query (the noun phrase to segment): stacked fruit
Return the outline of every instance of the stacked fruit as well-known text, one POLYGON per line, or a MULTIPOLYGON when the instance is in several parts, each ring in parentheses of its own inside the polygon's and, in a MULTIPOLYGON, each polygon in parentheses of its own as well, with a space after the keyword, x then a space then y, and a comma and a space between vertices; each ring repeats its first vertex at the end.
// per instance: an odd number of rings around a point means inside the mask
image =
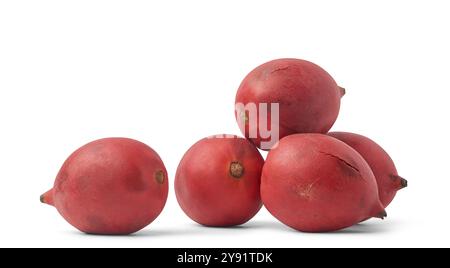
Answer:
MULTIPOLYGON (((407 186, 407 181, 398 176, 394 163, 386 152, 375 142, 361 135, 343 132, 328 132, 338 116, 341 97, 346 93, 325 70, 311 62, 295 59, 280 59, 263 64, 252 71, 243 81, 236 95, 236 119, 246 139, 231 135, 217 135, 200 140, 187 151, 177 169, 175 181, 175 192, 181 208, 194 221, 207 226, 231 226, 245 223, 258 213, 263 203, 271 214, 285 224, 297 230, 309 232, 324 232, 342 229, 373 217, 382 218, 386 216, 385 209, 393 199, 397 191, 407 186), (265 162, 257 148, 270 151, 265 162)), ((69 157, 58 174, 53 189, 42 196, 41 201, 55 206, 67 221, 83 232, 106 234, 127 234, 140 230, 156 218, 163 209, 167 197, 168 185, 167 172, 159 156, 149 147, 137 141, 121 138, 112 138, 95 141, 82 147, 69 157)))

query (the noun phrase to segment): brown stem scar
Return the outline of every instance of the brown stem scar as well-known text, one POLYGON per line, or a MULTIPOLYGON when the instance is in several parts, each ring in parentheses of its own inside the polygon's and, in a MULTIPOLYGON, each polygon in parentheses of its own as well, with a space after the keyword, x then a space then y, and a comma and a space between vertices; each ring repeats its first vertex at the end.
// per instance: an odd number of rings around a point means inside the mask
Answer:
POLYGON ((236 161, 232 161, 230 165, 230 171, 229 171, 231 176, 237 179, 238 179, 242 177, 244 173, 244 168, 242 164, 236 161))
POLYGON ((156 183, 162 184, 164 183, 165 177, 164 172, 161 170, 160 170, 156 172, 155 175, 155 180, 158 182, 156 183))

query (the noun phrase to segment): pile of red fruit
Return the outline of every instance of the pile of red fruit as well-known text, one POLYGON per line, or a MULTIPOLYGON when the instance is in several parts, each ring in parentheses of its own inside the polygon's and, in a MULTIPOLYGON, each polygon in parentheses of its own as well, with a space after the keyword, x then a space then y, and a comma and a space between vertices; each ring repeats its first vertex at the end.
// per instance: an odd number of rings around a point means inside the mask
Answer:
MULTIPOLYGON (((386 216, 385 208, 389 205, 398 190, 407 186, 407 181, 398 175, 394 163, 386 152, 375 142, 361 135, 344 132, 328 132, 338 117, 341 97, 346 93, 325 70, 310 62, 297 59, 279 59, 261 65, 248 74, 239 88, 236 98, 236 119, 246 139, 231 135, 218 135, 200 140, 187 151, 177 169, 175 181, 175 193, 182 210, 193 220, 205 226, 231 226, 245 223, 258 212, 263 204, 273 216, 285 224, 300 231, 313 232, 333 231, 348 227, 373 217, 382 218, 386 216), (256 147, 270 151, 265 162, 256 147), (280 141, 272 143, 274 137, 280 141)), ((80 148, 67 159, 57 177, 53 188, 41 197, 42 202, 55 206, 67 221, 83 232, 99 234, 126 234, 138 231, 153 221, 163 209, 167 198, 168 186, 167 173, 163 163, 155 151, 146 145, 134 140, 122 138, 110 138, 92 142, 80 148)))

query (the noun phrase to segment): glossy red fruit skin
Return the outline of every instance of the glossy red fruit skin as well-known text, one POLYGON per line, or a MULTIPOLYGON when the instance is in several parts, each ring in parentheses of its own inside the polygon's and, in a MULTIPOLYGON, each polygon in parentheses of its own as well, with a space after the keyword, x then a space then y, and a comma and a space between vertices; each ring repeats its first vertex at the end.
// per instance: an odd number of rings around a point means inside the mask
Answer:
POLYGON ((320 134, 295 134, 283 138, 275 148, 270 151, 263 169, 261 183, 261 194, 263 203, 272 215, 285 224, 297 230, 308 232, 325 232, 338 230, 354 225, 369 217, 377 216, 382 217, 386 215, 379 200, 376 182, 373 174, 368 165, 358 153, 346 144, 329 136, 320 134))
MULTIPOLYGON (((235 103, 241 103, 246 105, 250 103, 279 103, 279 138, 296 133, 327 133, 337 119, 340 107, 340 100, 344 93, 344 89, 339 87, 331 76, 319 66, 309 61, 288 58, 270 61, 259 66, 250 72, 242 82, 237 92, 235 103)), ((259 123, 252 125, 245 113, 236 111, 235 116, 242 133, 261 149, 261 141, 268 140, 261 137, 259 123), (257 137, 250 137, 250 129, 256 129, 257 137)), ((272 118, 270 110, 268 114, 269 122, 272 118)))
POLYGON ((385 208, 390 204, 396 195, 397 191, 407 186, 407 181, 399 176, 393 160, 391 158, 383 148, 372 140, 362 135, 346 132, 330 132, 329 135, 342 141, 354 149, 364 158, 371 168, 377 181, 380 200, 385 208))
POLYGON ((107 138, 94 141, 85 145, 74 152, 64 163, 56 178, 53 189, 42 196, 41 201, 55 206, 60 214, 73 226, 83 232, 92 234, 121 235, 133 233, 143 228, 152 222, 160 213, 165 205, 168 193, 168 181, 167 172, 162 161, 156 152, 145 144, 135 140, 124 138, 107 138))
POLYGON ((228 135, 229 139, 216 136, 202 139, 195 144, 186 152, 178 166, 175 179, 175 191, 178 202, 183 211, 194 221, 205 226, 222 227, 244 224, 252 218, 261 209, 260 188, 260 178, 264 161, 260 153, 248 140, 236 136, 228 135), (243 168, 243 172, 240 177, 233 177, 231 167, 232 163, 239 163, 243 168))

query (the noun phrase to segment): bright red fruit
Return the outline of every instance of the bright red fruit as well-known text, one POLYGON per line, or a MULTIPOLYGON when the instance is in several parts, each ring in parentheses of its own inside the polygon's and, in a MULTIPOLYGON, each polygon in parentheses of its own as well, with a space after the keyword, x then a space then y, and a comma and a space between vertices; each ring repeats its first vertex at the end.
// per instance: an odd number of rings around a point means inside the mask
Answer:
POLYGON ((175 180, 175 191, 178 202, 185 213, 193 220, 203 225, 210 226, 230 226, 243 224, 252 218, 261 208, 260 190, 260 178, 264 160, 256 148, 247 139, 229 135, 222 135, 203 139, 192 146, 185 154, 178 167, 175 180))
POLYGON ((369 166, 361 156, 349 146, 342 142, 326 135, 318 134, 295 134, 286 137, 280 141, 278 146, 270 151, 263 169, 261 183, 261 194, 263 203, 272 215, 288 226, 301 231, 312 232, 322 232, 339 230, 353 225, 371 217, 378 217, 383 218, 386 214, 382 205, 379 200, 377 186, 374 176, 369 166))
POLYGON ((354 149, 367 161, 373 172, 377 181, 380 200, 386 208, 394 198, 398 190, 407 187, 407 181, 398 175, 395 165, 391 158, 382 147, 367 137, 357 134, 345 132, 330 132, 329 135, 346 143, 354 149))
POLYGON ((61 215, 71 224, 82 232, 94 234, 128 234, 136 232, 151 223, 161 212, 166 202, 168 191, 168 184, 167 173, 164 165, 157 153, 145 144, 131 139, 121 138, 107 138, 92 142, 76 150, 64 163, 56 178, 53 189, 41 196, 41 202, 55 206, 61 215))
POLYGON ((264 132, 274 121, 274 125, 279 128, 279 138, 296 133, 327 133, 336 120, 340 107, 340 100, 345 92, 326 71, 319 66, 308 61, 297 59, 278 59, 263 64, 251 71, 242 82, 237 92, 236 99, 236 119, 241 130, 247 138, 251 139, 259 148, 266 149, 261 142, 270 140, 264 132), (268 107, 267 112, 268 124, 263 125, 259 119, 249 113, 248 109, 244 110, 239 104, 248 105, 256 104, 258 116, 264 117, 264 113, 259 105, 265 104, 279 103, 279 122, 275 122, 276 117, 272 108, 268 107))

